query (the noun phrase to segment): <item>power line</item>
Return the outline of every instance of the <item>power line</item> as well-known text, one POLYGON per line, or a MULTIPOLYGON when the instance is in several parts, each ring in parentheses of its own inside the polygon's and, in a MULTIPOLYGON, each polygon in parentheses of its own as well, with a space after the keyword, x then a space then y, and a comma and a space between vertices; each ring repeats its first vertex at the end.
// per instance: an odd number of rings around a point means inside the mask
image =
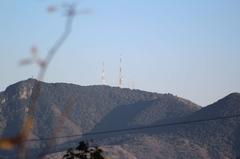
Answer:
POLYGON ((24 142, 33 142, 46 141, 59 139, 70 138, 82 137, 93 136, 108 134, 124 132, 129 132, 139 130, 152 129, 164 127, 168 127, 182 125, 190 124, 194 123, 207 122, 219 120, 222 120, 236 118, 240 117, 240 114, 235 114, 237 115, 233 115, 218 117, 203 119, 199 119, 188 121, 184 121, 168 123, 159 124, 155 125, 138 127, 129 128, 119 129, 110 130, 95 132, 80 134, 63 136, 47 138, 33 139, 27 140, 24 142))

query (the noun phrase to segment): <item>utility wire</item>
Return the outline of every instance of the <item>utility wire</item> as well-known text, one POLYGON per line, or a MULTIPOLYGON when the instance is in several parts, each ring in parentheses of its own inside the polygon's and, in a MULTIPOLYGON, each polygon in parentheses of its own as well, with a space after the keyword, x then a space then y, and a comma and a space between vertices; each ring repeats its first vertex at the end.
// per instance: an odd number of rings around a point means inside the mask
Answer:
POLYGON ((25 142, 36 142, 54 140, 68 138, 84 137, 91 136, 95 136, 109 134, 124 132, 129 132, 139 130, 152 129, 165 127, 169 127, 181 125, 185 125, 194 123, 207 122, 219 120, 231 119, 240 117, 240 114, 235 114, 237 115, 232 115, 226 116, 209 118, 205 119, 199 119, 187 121, 183 121, 168 123, 159 124, 155 125, 138 127, 128 128, 120 129, 116 129, 103 131, 86 133, 80 134, 63 136, 47 138, 33 139, 25 140, 25 142))

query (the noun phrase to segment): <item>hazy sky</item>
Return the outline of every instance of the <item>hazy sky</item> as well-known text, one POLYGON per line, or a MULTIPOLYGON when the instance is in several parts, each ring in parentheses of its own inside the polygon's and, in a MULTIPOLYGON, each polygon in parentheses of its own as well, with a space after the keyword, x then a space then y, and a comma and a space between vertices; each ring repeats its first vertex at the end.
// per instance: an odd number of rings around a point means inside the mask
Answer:
MULTIPOLYGON (((73 31, 66 43, 62 46, 48 69, 45 80, 49 82, 65 82, 83 85, 90 85, 101 84, 101 65, 104 60, 106 68, 106 80, 109 85, 116 85, 118 77, 119 61, 120 54, 123 58, 123 72, 125 87, 134 82, 135 88, 162 93, 171 93, 191 100, 203 106, 210 104, 232 92, 240 92, 240 0, 235 0, 87 0, 79 2, 79 8, 89 8, 93 10, 92 14, 77 17, 74 22, 73 31)), ((41 57, 45 56, 47 51, 62 32, 65 18, 62 13, 47 14, 46 7, 53 4, 62 4, 63 0, 59 1, 47 0, 2 0, 0 7, 0 91, 4 90, 8 85, 37 75, 38 68, 34 65, 19 67, 18 63, 20 59, 30 56, 29 49, 32 45, 38 46, 41 57)))

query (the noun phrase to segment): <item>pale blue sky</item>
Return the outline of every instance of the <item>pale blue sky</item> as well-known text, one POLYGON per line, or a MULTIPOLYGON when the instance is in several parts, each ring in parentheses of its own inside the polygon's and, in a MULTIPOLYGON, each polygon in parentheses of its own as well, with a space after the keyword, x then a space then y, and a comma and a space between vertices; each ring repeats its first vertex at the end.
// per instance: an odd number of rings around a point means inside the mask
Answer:
MULTIPOLYGON (((101 64, 104 60, 106 67, 106 80, 109 85, 116 85, 118 76, 119 58, 121 53, 123 57, 123 72, 125 87, 130 82, 135 84, 135 88, 162 93, 171 93, 191 100, 203 106, 207 105, 232 92, 240 92, 240 0, 100 0, 86 0, 80 2, 79 8, 92 8, 93 14, 76 17, 74 22, 72 34, 57 54, 46 75, 46 82, 65 82, 83 85, 90 85, 101 84, 101 64)), ((38 70, 36 66, 18 67, 19 59, 29 56, 29 48, 33 45, 37 45, 42 56, 46 56, 46 52, 62 31, 64 23, 64 18, 61 13, 49 14, 46 11, 47 6, 53 4, 62 4, 63 0, 28 0, 24 1, 14 0, 2 0, 0 7, 0 64, 0 90, 2 91, 9 85, 36 75, 38 70)))

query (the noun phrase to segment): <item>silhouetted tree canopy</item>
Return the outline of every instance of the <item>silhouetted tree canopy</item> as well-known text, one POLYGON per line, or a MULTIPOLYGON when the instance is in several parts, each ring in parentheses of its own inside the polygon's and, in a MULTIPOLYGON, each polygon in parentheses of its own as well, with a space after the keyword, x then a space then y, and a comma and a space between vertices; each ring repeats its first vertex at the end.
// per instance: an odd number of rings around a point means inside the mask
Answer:
POLYGON ((103 150, 96 146, 93 147, 89 146, 89 144, 87 142, 81 141, 77 147, 73 149, 73 148, 68 149, 67 153, 63 156, 63 159, 104 159, 103 154, 102 156, 103 150))

